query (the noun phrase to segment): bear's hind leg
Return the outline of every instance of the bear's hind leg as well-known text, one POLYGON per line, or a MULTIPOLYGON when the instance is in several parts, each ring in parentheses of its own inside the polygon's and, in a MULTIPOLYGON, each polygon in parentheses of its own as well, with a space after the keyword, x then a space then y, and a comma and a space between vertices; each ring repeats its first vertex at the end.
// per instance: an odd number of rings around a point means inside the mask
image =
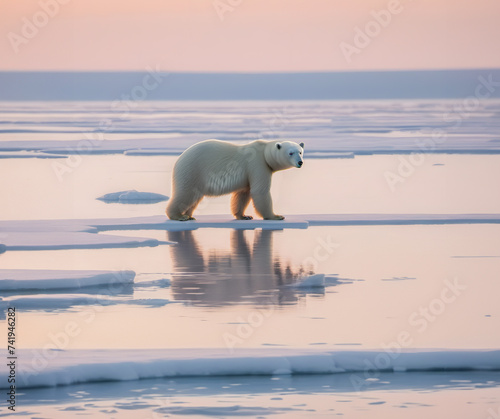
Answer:
POLYGON ((185 221, 189 219, 189 217, 183 213, 175 198, 172 198, 172 199, 167 206, 166 211, 166 215, 167 215, 169 219, 179 221, 185 221))
POLYGON ((194 210, 202 198, 198 193, 194 196, 188 196, 174 193, 174 196, 171 200, 167 207, 166 212, 167 216, 172 220, 185 221, 189 220, 193 220, 192 214, 194 210))
POLYGON ((233 193, 231 200, 231 210, 236 219, 243 220, 250 220, 254 218, 251 216, 244 215, 245 208, 247 208, 251 198, 249 189, 245 189, 233 193))
POLYGON ((188 208, 185 214, 186 215, 189 217, 188 220, 194 220, 196 219, 192 216, 194 211, 202 199, 204 197, 201 197, 188 208))

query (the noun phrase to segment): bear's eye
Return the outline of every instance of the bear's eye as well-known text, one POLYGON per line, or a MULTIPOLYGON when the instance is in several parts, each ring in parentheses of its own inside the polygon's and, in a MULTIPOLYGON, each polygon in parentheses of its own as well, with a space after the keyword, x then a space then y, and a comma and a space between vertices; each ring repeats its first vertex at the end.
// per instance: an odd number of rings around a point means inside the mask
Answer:
POLYGON ((289 155, 291 156, 295 153, 292 152, 290 152, 289 155))

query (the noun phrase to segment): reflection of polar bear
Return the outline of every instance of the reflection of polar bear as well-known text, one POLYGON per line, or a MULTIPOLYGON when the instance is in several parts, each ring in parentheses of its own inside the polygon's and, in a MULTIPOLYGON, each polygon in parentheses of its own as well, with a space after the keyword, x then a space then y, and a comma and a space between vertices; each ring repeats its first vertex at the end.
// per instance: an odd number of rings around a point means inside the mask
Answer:
POLYGON ((173 170, 172 191, 173 195, 167 207, 167 214, 170 219, 183 221, 194 219, 192 215, 196 207, 204 196, 217 196, 233 193, 231 201, 232 214, 238 219, 251 219, 252 217, 244 215, 244 211, 252 198, 257 213, 265 219, 282 220, 283 216, 274 214, 270 192, 272 172, 295 167, 300 168, 303 163, 303 143, 299 144, 287 141, 282 142, 258 140, 245 145, 237 145, 217 140, 208 140, 196 144, 188 148, 178 159, 173 170))
POLYGON ((239 230, 231 230, 229 234, 229 245, 217 238, 225 237, 226 232, 218 231, 205 240, 200 231, 167 231, 167 239, 178 243, 168 248, 173 261, 173 268, 171 289, 173 298, 179 301, 186 301, 205 306, 221 306, 235 303, 252 302, 259 305, 296 303, 302 295, 300 289, 285 286, 295 283, 299 278, 315 273, 309 267, 302 264, 294 264, 282 257, 279 251, 273 247, 273 236, 283 231, 258 230, 254 232, 239 230))

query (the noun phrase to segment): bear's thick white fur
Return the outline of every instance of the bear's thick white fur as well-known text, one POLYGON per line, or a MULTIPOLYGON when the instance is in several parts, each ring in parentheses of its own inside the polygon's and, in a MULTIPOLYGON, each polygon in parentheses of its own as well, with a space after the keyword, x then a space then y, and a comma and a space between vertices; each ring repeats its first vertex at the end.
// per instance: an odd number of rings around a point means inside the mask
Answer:
POLYGON ((244 212, 251 199, 258 214, 265 219, 281 220, 285 218, 273 212, 272 198, 270 192, 271 180, 273 172, 294 167, 301 168, 303 161, 303 143, 257 140, 244 145, 237 145, 227 142, 216 140, 208 140, 197 143, 185 150, 174 165, 172 183, 172 196, 167 208, 166 213, 170 219, 183 221, 194 219, 192 215, 196 207, 204 196, 217 196, 233 193, 231 200, 231 206, 232 214, 238 219, 251 219, 250 215, 245 217, 244 212))

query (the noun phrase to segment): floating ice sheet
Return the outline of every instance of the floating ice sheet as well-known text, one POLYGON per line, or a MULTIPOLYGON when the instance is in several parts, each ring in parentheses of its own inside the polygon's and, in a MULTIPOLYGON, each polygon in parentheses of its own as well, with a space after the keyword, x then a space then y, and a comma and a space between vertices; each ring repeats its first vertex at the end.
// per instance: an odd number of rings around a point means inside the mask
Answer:
MULTIPOLYGON (((151 298, 139 299, 114 298, 110 296, 81 295, 73 294, 53 295, 49 294, 40 294, 33 296, 11 297, 0 300, 0 310, 6 311, 8 307, 14 307, 22 311, 38 311, 51 312, 55 311, 68 310, 78 306, 97 306, 132 305, 136 305, 152 307, 161 307, 170 303, 170 300, 164 299, 155 299, 151 298)), ((114 289, 110 290, 110 294, 115 293, 117 285, 113 285, 114 289)))
POLYGON ((98 198, 97 199, 107 203, 135 204, 148 204, 161 202, 166 201, 170 198, 169 197, 161 194, 149 192, 141 192, 134 190, 130 190, 126 191, 116 192, 106 194, 98 198))
POLYGON ((295 283, 290 285, 290 287, 297 288, 324 288, 325 286, 325 275, 323 274, 313 274, 315 275, 310 275, 302 278, 298 281, 295 283))
POLYGON ((95 233, 117 230, 160 230, 173 231, 194 230, 200 228, 263 229, 278 230, 288 228, 303 229, 312 226, 349 225, 408 225, 431 224, 500 224, 500 214, 305 214, 287 216, 285 220, 235 220, 226 215, 199 216, 196 221, 173 221, 162 215, 142 217, 69 220, 38 220, 0 221, 0 250, 43 250, 86 248, 104 248, 157 246, 161 244, 170 244, 170 242, 147 238, 117 236, 95 233))
POLYGON ((0 269, 0 291, 29 290, 40 290, 63 289, 70 288, 77 289, 92 286, 106 285, 127 284, 134 282, 135 272, 131 271, 108 271, 86 270, 50 270, 6 269, 0 269))
POLYGON ((92 249, 115 248, 128 248, 133 247, 156 246, 169 242, 161 242, 155 239, 116 236, 105 234, 100 235, 95 233, 83 232, 75 232, 71 231, 67 232, 62 231, 56 232, 31 232, 27 231, 12 231, 5 235, 1 240, 5 246, 5 250, 53 250, 76 249, 92 249))
MULTIPOLYGON (((232 350, 226 349, 107 350, 18 350, 18 358, 16 387, 45 387, 103 381, 124 381, 163 377, 269 375, 353 373, 353 380, 364 382, 367 367, 372 375, 376 371, 399 372, 426 371, 500 370, 500 350, 415 350, 392 353, 381 351, 336 351, 304 349, 272 348, 257 348, 232 350), (46 367, 34 370, 33 365, 40 365, 40 357, 46 367)), ((0 385, 3 389, 8 385, 7 380, 8 371, 6 363, 0 365, 0 385)))
POLYGON ((4 159, 13 158, 17 159, 22 158, 24 159, 27 158, 55 159, 67 158, 67 155, 59 155, 51 153, 46 153, 35 151, 27 151, 21 150, 23 151, 10 151, 0 152, 0 159, 4 159))

